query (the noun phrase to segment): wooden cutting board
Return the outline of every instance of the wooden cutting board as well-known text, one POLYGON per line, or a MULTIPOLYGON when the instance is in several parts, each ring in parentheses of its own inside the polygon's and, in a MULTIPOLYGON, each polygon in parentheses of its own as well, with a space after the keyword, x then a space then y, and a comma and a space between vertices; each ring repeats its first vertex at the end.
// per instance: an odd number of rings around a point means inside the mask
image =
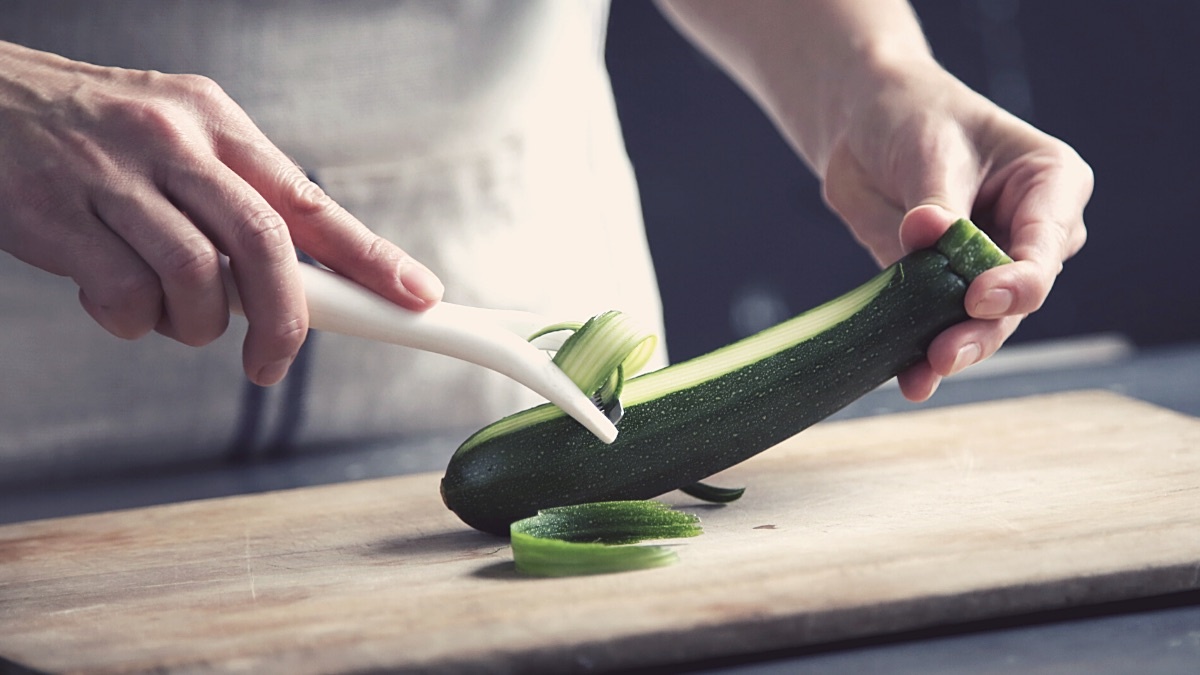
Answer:
POLYGON ((616 575, 563 579, 528 579, 515 573, 506 541, 471 531, 441 506, 436 475, 420 475, 19 524, 0 528, 0 656, 25 667, 58 672, 328 672, 423 669, 561 672, 643 666, 804 645, 979 619, 1200 588, 1200 420, 1106 393, 1081 392, 822 424, 726 473, 718 483, 749 486, 743 501, 725 507, 699 506, 681 496, 669 499, 701 514, 707 534, 677 544, 681 562, 674 567, 616 575))

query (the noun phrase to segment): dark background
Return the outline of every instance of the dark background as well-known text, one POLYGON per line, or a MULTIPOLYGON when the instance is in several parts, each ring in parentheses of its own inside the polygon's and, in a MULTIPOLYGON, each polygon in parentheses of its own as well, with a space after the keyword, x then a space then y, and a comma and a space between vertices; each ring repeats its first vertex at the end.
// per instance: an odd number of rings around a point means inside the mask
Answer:
MULTIPOLYGON (((1194 268, 1200 236, 1196 221, 1200 197, 1196 125, 1200 117, 1200 46, 1200 2, 1155 0, 922 0, 913 2, 937 58, 957 77, 1014 113, 1074 146, 1096 172, 1096 190, 1085 216, 1090 238, 1082 253, 1070 261, 1043 310, 1027 319, 1009 343, 1101 333, 1121 333, 1142 347, 1200 340, 1200 284, 1194 268)), ((825 301, 866 280, 877 268, 821 200, 818 184, 749 99, 668 25, 647 0, 615 0, 611 14, 608 61, 629 151, 637 175, 666 310, 668 340, 674 361, 707 351, 825 301)))

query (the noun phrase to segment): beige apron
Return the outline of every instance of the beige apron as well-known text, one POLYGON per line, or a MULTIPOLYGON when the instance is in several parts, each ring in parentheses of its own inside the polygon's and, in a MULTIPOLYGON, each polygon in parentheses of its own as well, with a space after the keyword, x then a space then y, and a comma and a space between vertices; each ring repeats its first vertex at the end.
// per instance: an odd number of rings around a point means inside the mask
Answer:
MULTIPOLYGON (((605 2, 528 1, 316 2, 34 0, 0 3, 0 38, 102 65, 199 73, 212 77, 245 109, 271 139, 310 171, 332 196, 373 229, 396 242, 441 275, 451 302, 538 311, 555 317, 579 319, 615 307, 661 329, 659 301, 631 169, 624 151, 603 60, 605 2)), ((215 344, 192 350, 155 335, 132 343, 109 336, 78 307, 72 283, 0 256, 0 481, 68 477, 257 454, 271 447, 293 452, 333 449, 364 441, 470 430, 541 399, 497 375, 444 357, 327 334, 313 334, 298 373, 267 391, 248 387, 240 368, 241 319, 215 344)))

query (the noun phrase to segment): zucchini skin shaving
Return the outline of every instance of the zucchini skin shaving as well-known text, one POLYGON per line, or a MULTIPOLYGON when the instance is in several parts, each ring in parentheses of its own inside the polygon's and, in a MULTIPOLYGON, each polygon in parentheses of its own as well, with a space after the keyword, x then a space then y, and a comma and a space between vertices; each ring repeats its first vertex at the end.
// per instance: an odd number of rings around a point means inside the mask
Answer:
MULTIPOLYGON (((548 418, 543 414, 525 426, 508 417, 505 433, 493 434, 486 427, 464 443, 451 459, 440 487, 445 504, 468 525, 487 532, 507 535, 510 523, 551 507, 589 502, 648 499, 692 484, 752 457, 831 415, 920 360, 934 336, 967 318, 963 302, 968 283, 943 253, 933 247, 907 255, 864 286, 879 289, 856 303, 852 312, 814 330, 808 327, 798 342, 763 341, 754 335, 740 342, 782 344, 715 374, 682 381, 670 371, 702 373, 706 361, 739 344, 627 381, 628 400, 615 443, 606 446, 564 414, 548 418), (670 382, 656 390, 652 382, 670 382), (649 383, 638 391, 639 380, 649 383)), ((999 253, 989 259, 999 265, 1009 259, 967 221, 959 221, 942 241, 967 242, 951 254, 987 246, 999 253)), ((841 298, 761 333, 784 334, 808 315, 838 303, 841 298)))
POLYGON ((510 527, 514 564, 519 571, 536 576, 568 576, 611 573, 654 568, 673 564, 679 560, 675 551, 661 546, 627 546, 644 540, 691 537, 702 533, 698 517, 675 510, 659 502, 643 500, 579 504, 540 510, 537 516, 516 521, 510 527))

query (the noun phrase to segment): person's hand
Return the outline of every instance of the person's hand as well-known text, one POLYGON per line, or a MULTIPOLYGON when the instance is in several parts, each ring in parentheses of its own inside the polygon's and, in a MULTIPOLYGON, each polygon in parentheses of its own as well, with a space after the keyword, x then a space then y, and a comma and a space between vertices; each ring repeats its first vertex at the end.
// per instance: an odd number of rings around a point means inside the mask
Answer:
POLYGON ((1091 169, 1071 148, 1009 114, 971 90, 929 60, 921 59, 890 71, 862 87, 849 105, 844 132, 832 147, 823 181, 826 200, 880 264, 889 264, 910 251, 932 245, 956 218, 970 216, 1016 261, 978 276, 968 289, 964 305, 972 318, 945 331, 930 344, 925 361, 901 374, 898 380, 905 397, 918 402, 930 397, 941 380, 995 353, 1025 316, 1041 307, 1064 263, 1083 246, 1086 236, 1082 213, 1094 187, 1091 169))
POLYGON ((889 264, 908 251, 933 244, 958 217, 971 216, 1016 262, 981 274, 969 287, 964 304, 971 319, 944 332, 929 347, 926 360, 898 377, 906 397, 920 402, 931 395, 942 378, 993 354, 1027 314, 1040 308, 1065 260, 1084 244, 1083 210, 1093 187, 1092 171, 1072 149, 1001 110, 948 74, 934 60, 911 5, 904 0, 814 0, 802 3, 781 0, 734 4, 717 0, 660 0, 669 19, 738 81, 822 180, 827 201, 880 263, 889 264))
POLYGON ((197 76, 101 68, 0 41, 0 247, 22 261, 76 281, 82 306, 102 327, 120 338, 133 339, 155 330, 188 345, 204 345, 224 333, 230 315, 220 273, 221 255, 227 255, 249 324, 243 351, 243 366, 250 380, 267 386, 282 379, 306 336, 308 321, 294 246, 298 246, 322 263, 404 307, 420 310, 439 301, 443 286, 433 274, 394 245, 378 237, 330 199, 258 130, 246 114, 213 81, 197 76))

